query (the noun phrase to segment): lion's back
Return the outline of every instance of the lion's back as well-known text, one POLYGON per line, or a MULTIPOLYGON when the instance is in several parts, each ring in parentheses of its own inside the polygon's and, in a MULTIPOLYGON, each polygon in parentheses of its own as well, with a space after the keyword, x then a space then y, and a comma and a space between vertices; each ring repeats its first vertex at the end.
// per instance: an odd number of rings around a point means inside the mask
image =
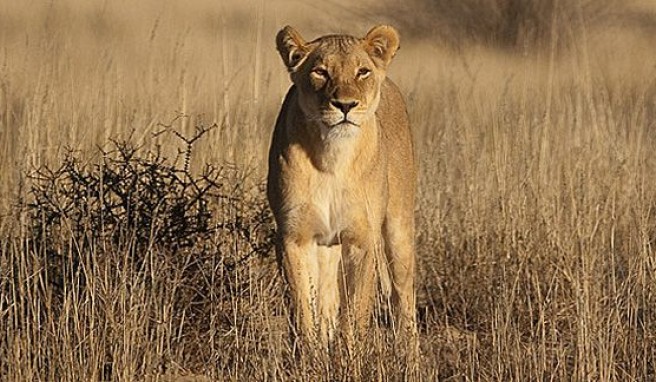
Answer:
POLYGON ((416 171, 416 166, 414 158, 413 139, 405 101, 398 87, 390 79, 386 79, 381 86, 381 97, 379 106, 376 113, 381 129, 388 169, 388 177, 390 196, 393 202, 401 203, 403 208, 413 208, 416 171))

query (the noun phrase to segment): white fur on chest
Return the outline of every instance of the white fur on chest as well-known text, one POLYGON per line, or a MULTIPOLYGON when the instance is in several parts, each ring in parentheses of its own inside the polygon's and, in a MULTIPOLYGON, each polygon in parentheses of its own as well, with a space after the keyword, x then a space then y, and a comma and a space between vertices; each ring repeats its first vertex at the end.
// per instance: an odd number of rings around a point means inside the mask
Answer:
POLYGON ((315 191, 311 197, 311 204, 321 220, 322 232, 317 233, 316 237, 318 244, 327 246, 339 244, 340 234, 349 225, 351 206, 351 191, 352 181, 349 177, 355 150, 360 132, 358 127, 348 125, 322 134, 323 140, 323 150, 321 154, 320 161, 322 168, 316 179, 315 191))
POLYGON ((322 229, 315 236, 318 244, 327 246, 339 244, 341 232, 348 226, 349 218, 348 214, 350 202, 347 190, 334 179, 330 179, 330 177, 325 177, 322 185, 315 192, 312 196, 311 203, 317 215, 321 220, 320 226, 322 229))

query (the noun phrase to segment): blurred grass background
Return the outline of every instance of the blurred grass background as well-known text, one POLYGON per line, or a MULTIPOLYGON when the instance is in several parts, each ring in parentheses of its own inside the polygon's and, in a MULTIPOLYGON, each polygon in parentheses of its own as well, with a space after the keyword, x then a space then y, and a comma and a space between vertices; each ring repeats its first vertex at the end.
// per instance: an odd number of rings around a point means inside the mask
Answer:
POLYGON ((337 31, 363 36, 371 26, 383 22, 398 26, 403 45, 388 73, 406 94, 420 165, 417 239, 422 360, 418 377, 427 380, 654 380, 656 318, 654 281, 656 104, 656 5, 647 0, 491 0, 380 2, 221 1, 32 1, 0 1, 0 360, 1 380, 288 380, 396 380, 408 377, 381 319, 364 351, 355 355, 309 359, 294 357, 285 336, 284 290, 269 250, 271 223, 261 191, 271 128, 289 80, 273 45, 274 33, 287 23, 295 26, 308 39, 337 31), (186 222, 191 201, 206 203, 210 216, 195 232, 164 230, 186 222), (209 190, 200 196, 192 191, 206 179, 207 162, 216 167, 209 190), (135 187, 112 188, 107 174, 135 180, 135 187), (143 207, 155 189, 166 203, 143 207), (180 136, 190 139, 208 130, 190 146, 180 136), (180 244, 193 236, 194 246, 180 244), (117 199, 99 195, 112 191, 117 199))

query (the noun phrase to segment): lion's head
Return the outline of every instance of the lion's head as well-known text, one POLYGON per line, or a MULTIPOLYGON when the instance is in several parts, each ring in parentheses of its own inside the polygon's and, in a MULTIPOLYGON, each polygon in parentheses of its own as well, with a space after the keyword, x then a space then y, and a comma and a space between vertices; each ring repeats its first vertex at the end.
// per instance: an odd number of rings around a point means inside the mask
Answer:
POLYGON ((277 34, 277 48, 299 92, 299 105, 307 120, 315 122, 321 127, 322 136, 338 131, 342 135, 357 131, 359 126, 373 115, 377 109, 380 97, 380 87, 386 76, 386 69, 399 47, 399 33, 391 26, 377 26, 370 30, 364 38, 358 38, 348 35, 333 35, 325 36, 307 43, 297 31, 288 25, 277 34))

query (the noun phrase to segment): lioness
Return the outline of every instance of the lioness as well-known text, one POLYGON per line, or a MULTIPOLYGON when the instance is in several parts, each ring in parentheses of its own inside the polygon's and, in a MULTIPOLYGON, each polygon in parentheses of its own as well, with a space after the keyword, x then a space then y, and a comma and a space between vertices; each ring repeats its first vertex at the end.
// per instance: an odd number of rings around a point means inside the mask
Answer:
POLYGON ((329 35, 307 42, 289 25, 277 34, 277 48, 290 74, 293 84, 287 94, 277 120, 269 152, 268 197, 278 228, 278 255, 291 290, 297 328, 301 334, 328 343, 338 323, 357 329, 365 329, 370 319, 376 283, 376 275, 380 274, 381 288, 388 296, 391 288, 397 328, 415 329, 414 255, 414 200, 416 171, 414 163, 412 138, 405 103, 396 85, 386 77, 386 69, 399 47, 399 34, 392 26, 374 26, 363 39, 347 35, 329 35))

